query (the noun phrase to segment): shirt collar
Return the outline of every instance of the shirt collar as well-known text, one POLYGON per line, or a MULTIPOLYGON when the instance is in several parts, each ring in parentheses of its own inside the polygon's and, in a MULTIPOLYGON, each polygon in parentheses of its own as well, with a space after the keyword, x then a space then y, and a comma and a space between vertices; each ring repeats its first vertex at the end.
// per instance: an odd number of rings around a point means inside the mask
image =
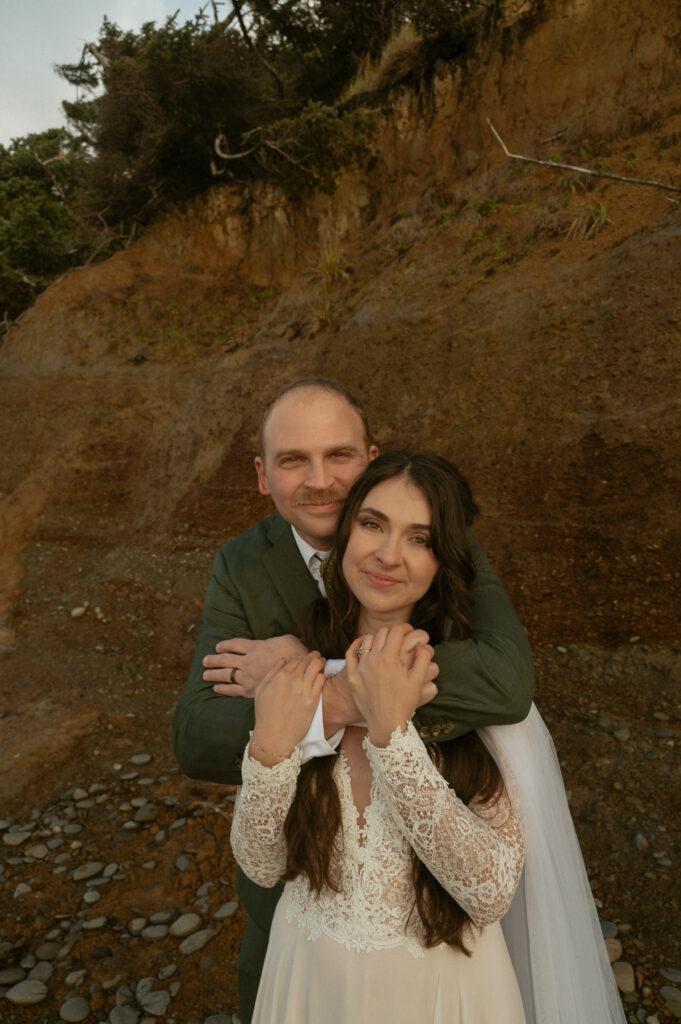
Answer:
POLYGON ((306 565, 309 570, 311 561, 314 556, 318 556, 320 561, 324 561, 329 555, 329 551, 325 551, 316 549, 301 537, 297 530, 292 526, 291 528, 295 542, 306 565))

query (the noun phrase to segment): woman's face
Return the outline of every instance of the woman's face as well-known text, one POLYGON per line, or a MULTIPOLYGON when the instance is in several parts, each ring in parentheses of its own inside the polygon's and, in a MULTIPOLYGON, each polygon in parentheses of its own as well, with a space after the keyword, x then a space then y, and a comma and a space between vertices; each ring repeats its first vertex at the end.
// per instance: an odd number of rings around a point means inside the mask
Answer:
POLYGON ((415 603, 426 593, 436 574, 439 564, 432 552, 430 535, 431 509, 428 501, 416 483, 400 475, 380 483, 367 493, 354 519, 342 564, 345 579, 364 612, 377 617, 377 623, 389 625, 408 621, 415 603))

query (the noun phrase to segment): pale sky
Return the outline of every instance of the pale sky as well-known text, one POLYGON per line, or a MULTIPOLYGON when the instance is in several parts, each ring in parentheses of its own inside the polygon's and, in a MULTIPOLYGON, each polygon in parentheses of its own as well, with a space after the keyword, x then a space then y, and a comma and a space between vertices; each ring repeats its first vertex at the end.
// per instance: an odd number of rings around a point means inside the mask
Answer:
MULTIPOLYGON (((96 41, 104 15, 125 30, 137 30, 147 21, 163 22, 179 8, 178 21, 182 24, 191 19, 205 4, 205 0, 0 0, 0 144, 7 145, 11 139, 65 124, 60 106, 62 99, 75 99, 77 91, 56 75, 53 69, 54 64, 75 63, 79 60, 84 42, 96 41)), ((220 11, 229 10, 232 4, 222 4, 220 11)))

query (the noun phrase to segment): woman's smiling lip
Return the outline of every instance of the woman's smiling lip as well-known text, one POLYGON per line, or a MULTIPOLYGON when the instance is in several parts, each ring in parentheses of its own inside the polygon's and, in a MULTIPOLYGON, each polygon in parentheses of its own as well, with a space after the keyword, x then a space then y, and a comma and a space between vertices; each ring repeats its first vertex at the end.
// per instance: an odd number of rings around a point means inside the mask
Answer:
POLYGON ((365 571, 365 575, 372 586, 383 588, 389 588, 399 583, 401 581, 396 578, 379 574, 369 571, 365 571))

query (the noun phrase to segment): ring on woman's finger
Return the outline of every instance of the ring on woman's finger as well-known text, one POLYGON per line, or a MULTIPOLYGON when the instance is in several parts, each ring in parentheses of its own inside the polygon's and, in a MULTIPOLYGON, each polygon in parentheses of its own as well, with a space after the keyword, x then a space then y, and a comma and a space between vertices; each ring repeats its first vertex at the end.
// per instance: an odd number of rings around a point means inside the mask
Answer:
POLYGON ((231 685, 236 683, 236 675, 237 667, 233 667, 231 670, 229 681, 231 685))
POLYGON ((370 652, 373 648, 369 647, 362 646, 362 647, 357 648, 356 652, 355 652, 358 656, 361 654, 370 652))

